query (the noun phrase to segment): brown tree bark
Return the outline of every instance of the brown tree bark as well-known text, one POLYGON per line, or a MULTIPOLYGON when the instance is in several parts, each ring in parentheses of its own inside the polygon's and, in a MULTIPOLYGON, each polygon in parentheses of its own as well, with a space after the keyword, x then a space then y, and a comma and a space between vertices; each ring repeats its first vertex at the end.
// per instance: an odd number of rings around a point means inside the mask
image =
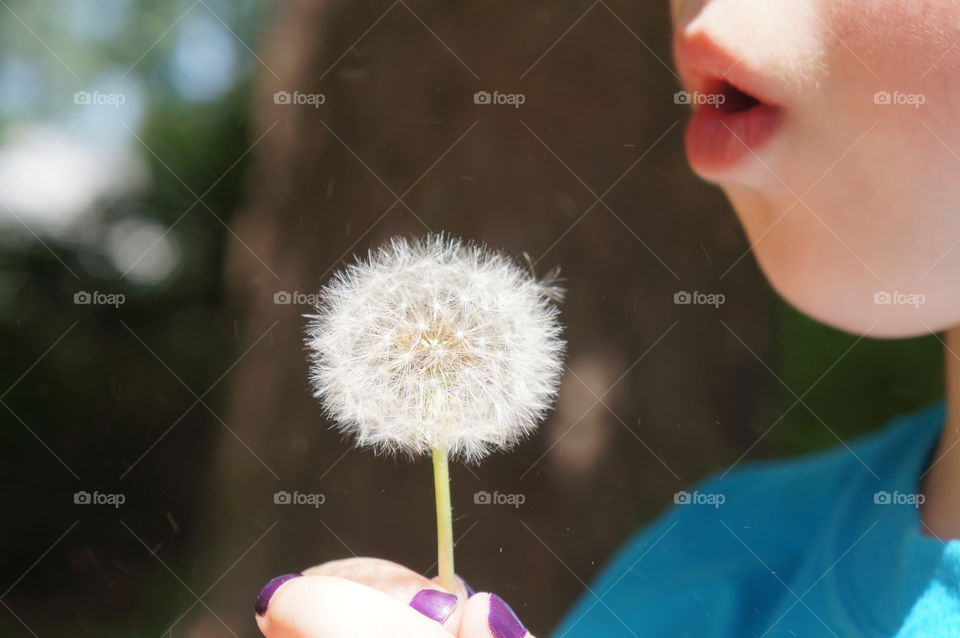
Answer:
POLYGON ((487 242, 514 255, 529 251, 541 270, 560 264, 569 290, 563 313, 569 344, 569 368, 557 411, 536 438, 475 468, 453 468, 458 571, 478 589, 500 592, 540 636, 555 622, 612 550, 637 526, 673 501, 671 496, 707 471, 736 458, 754 438, 749 429, 767 410, 754 358, 722 326, 725 321, 761 355, 766 353, 769 294, 748 257, 720 278, 748 247, 720 195, 691 176, 681 153, 683 107, 673 103, 676 81, 669 68, 669 16, 664 3, 489 3, 287 0, 279 5, 261 49, 251 139, 257 141, 246 206, 236 219, 227 268, 237 319, 238 355, 250 349, 232 372, 224 420, 237 436, 225 433, 211 466, 203 533, 194 574, 198 593, 214 586, 184 622, 196 636, 256 636, 251 604, 261 584, 275 575, 351 554, 383 556, 431 572, 435 545, 429 462, 410 463, 357 451, 329 429, 307 386, 302 337, 306 306, 273 303, 276 292, 313 293, 344 260, 395 234, 443 230, 487 242), (723 292, 728 302, 719 308, 674 305, 672 296, 682 290, 723 292), (327 502, 317 509, 273 504, 277 490, 323 493, 327 502), (477 490, 524 494, 520 508, 476 505, 472 496, 477 490), (274 103, 275 91, 325 94, 321 106, 274 103), (522 106, 474 103, 474 92, 523 94, 522 106))

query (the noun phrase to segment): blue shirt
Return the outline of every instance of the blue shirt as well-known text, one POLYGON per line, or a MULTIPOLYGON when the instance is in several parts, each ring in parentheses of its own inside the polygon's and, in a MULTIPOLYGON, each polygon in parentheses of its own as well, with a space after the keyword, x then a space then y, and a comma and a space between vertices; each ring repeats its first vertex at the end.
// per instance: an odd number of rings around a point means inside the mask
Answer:
POLYGON ((914 638, 960 637, 960 540, 943 541, 925 533, 917 507, 923 499, 918 486, 935 449, 944 423, 944 405, 940 403, 896 420, 882 430, 824 452, 786 460, 752 463, 712 478, 673 499, 678 503, 621 548, 555 631, 552 638, 604 637, 735 638, 761 637, 914 638))

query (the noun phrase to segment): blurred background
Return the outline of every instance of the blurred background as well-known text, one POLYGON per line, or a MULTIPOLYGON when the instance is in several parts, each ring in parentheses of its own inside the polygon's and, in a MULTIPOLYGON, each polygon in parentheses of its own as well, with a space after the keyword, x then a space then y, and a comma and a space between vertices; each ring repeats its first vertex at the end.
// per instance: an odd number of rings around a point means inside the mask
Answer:
POLYGON ((307 387, 302 335, 309 297, 344 262, 393 235, 445 230, 532 260, 541 274, 560 264, 570 293, 562 309, 569 342, 568 370, 556 411, 535 438, 478 466, 453 468, 458 570, 476 589, 500 592, 538 634, 545 635, 614 549, 695 480, 726 465, 824 448, 937 398, 941 391, 940 351, 935 338, 895 342, 862 341, 815 324, 778 301, 757 269, 743 235, 720 192, 694 178, 685 164, 681 138, 686 113, 671 66, 668 3, 615 0, 504 5, 427 0, 87 0, 1 0, 0 23, 0 426, 4 512, 0 519, 0 633, 4 636, 257 636, 251 604, 261 585, 273 576, 352 554, 382 556, 432 574, 435 548, 430 465, 374 456, 331 433, 307 387), (479 491, 523 496, 519 506, 476 503, 479 491), (320 495, 309 504, 289 503, 283 494, 320 495))

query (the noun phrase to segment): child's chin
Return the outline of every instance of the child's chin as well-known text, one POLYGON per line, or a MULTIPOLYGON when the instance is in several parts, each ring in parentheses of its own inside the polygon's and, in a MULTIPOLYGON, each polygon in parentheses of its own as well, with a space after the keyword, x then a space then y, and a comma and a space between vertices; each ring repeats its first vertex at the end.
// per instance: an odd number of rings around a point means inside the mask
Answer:
POLYGON ((960 310, 954 314, 943 312, 942 308, 928 307, 925 299, 910 296, 918 293, 904 293, 893 290, 867 290, 829 286, 818 286, 816 290, 804 289, 780 288, 775 285, 780 296, 798 311, 823 324, 854 335, 882 339, 897 339, 918 337, 945 330, 960 322, 960 310), (893 295, 901 296, 893 300, 893 295))

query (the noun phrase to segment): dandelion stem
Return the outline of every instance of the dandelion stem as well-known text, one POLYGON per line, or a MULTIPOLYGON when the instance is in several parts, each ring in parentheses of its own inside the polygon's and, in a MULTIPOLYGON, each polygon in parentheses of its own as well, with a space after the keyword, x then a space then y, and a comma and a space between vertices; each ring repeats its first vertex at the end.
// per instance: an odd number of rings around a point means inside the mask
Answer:
POLYGON ((441 446, 432 450, 437 518, 438 566, 440 585, 450 592, 455 592, 454 577, 454 550, 449 468, 447 450, 441 446))

